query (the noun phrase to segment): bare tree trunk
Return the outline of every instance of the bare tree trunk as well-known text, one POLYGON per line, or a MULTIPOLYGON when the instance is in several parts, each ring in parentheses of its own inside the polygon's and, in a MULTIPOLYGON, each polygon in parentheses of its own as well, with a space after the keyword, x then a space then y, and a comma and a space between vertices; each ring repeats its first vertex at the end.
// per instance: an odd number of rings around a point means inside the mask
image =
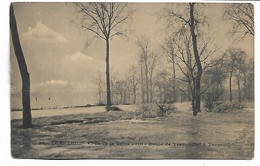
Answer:
POLYGON ((230 98, 231 103, 232 101, 232 72, 229 78, 229 84, 230 98))
POLYGON ((150 103, 153 103, 153 90, 152 81, 150 84, 150 103))
POLYGON ((144 83, 143 74, 143 70, 142 63, 140 67, 141 71, 141 103, 144 104, 144 99, 145 101, 144 96, 144 83))
POLYGON ((145 72, 146 86, 146 103, 149 103, 149 88, 148 81, 149 83, 148 76, 148 70, 147 61, 146 59, 145 64, 146 68, 145 66, 145 72))
POLYGON ((194 84, 190 85, 191 98, 192 104, 192 109, 193 111, 196 110, 196 87, 195 89, 196 85, 196 80, 194 77, 192 83, 194 84), (193 86, 193 90, 192 88, 193 86))
POLYGON ((136 92, 134 91, 133 104, 136 104, 136 92))
POLYGON ((238 98, 240 102, 241 100, 241 95, 240 82, 239 76, 237 76, 237 80, 238 92, 238 98))
POLYGON ((153 75, 153 71, 151 71, 150 78, 150 103, 153 103, 153 78, 152 80, 153 75))
POLYGON ((99 93, 98 91, 99 97, 99 104, 103 103, 102 102, 102 86, 100 82, 99 82, 98 86, 99 84, 99 93))
POLYGON ((173 80, 172 84, 173 88, 173 93, 172 91, 173 95, 173 102, 177 101, 176 100, 176 95, 177 97, 176 90, 176 76, 175 65, 175 61, 173 56, 172 60, 173 59, 172 65, 173 69, 173 80))
POLYGON ((195 97, 192 97, 192 109, 195 110, 196 110, 195 101, 195 97))
POLYGON ((199 111, 200 113, 200 102, 201 98, 200 93, 200 85, 202 73, 202 68, 198 51, 197 44, 197 35, 195 33, 195 28, 194 11, 194 3, 190 3, 190 22, 191 20, 190 27, 191 35, 192 37, 193 49, 196 62, 197 70, 195 93, 195 98, 196 110, 193 110, 193 115, 196 116, 199 111))
POLYGON ((162 103, 163 100, 162 95, 163 97, 162 92, 162 91, 160 87, 159 88, 159 97, 160 101, 158 102, 162 103))
POLYGON ((244 82, 243 89, 244 93, 243 91, 244 95, 243 96, 246 100, 248 98, 247 95, 247 84, 246 75, 244 71, 243 76, 244 82))
POLYGON ((128 104, 131 104, 131 94, 129 89, 128 94, 128 104))
POLYGON ((188 101, 191 101, 192 99, 192 92, 190 88, 190 82, 188 82, 187 85, 187 92, 188 90, 187 97, 188 101))
POLYGON ((99 105, 101 102, 101 91, 99 91, 99 105))
POLYGON ((23 126, 24 128, 28 128, 32 127, 31 111, 30 100, 30 77, 28 72, 26 62, 23 53, 20 43, 17 27, 15 15, 14 14, 13 3, 11 3, 10 10, 10 26, 13 44, 14 49, 17 60, 19 67, 22 80, 22 94, 23 114, 23 126))
POLYGON ((221 101, 223 101, 224 100, 223 95, 223 83, 221 81, 220 85, 221 93, 221 101))
POLYGON ((126 104, 126 93, 124 91, 123 98, 123 104, 126 104))
POLYGON ((136 104, 136 88, 134 84, 133 91, 133 104, 136 104))
POLYGON ((122 104, 123 102, 123 95, 120 91, 120 102, 117 104, 122 104))
POLYGON ((106 74, 107 90, 107 101, 106 110, 108 111, 110 110, 111 102, 110 86, 110 79, 109 64, 109 38, 107 38, 106 41, 106 74))

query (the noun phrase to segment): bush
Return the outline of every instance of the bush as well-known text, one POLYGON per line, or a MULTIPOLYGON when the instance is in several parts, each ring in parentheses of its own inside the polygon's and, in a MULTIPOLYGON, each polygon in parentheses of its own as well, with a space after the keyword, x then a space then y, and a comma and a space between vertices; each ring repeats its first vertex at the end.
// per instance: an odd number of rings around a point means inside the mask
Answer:
POLYGON ((121 109, 115 106, 111 106, 109 110, 112 111, 121 111, 121 109))
POLYGON ((219 113, 233 111, 239 110, 244 108, 245 107, 245 103, 242 101, 236 100, 231 102, 229 101, 220 103, 217 107, 212 110, 213 112, 217 112, 219 113))
POLYGON ((174 109, 171 104, 160 104, 156 103, 156 104, 159 109, 157 113, 157 114, 159 117, 163 117, 170 114, 174 109))
POLYGON ((138 110, 137 110, 135 115, 136 115, 137 118, 153 118, 157 117, 157 115, 156 110, 155 110, 153 105, 144 104, 144 105, 139 106, 138 110))
POLYGON ((207 112, 212 112, 214 108, 215 108, 222 103, 219 101, 218 101, 222 93, 221 91, 216 90, 212 90, 205 94, 204 99, 204 105, 206 109, 207 112))
POLYGON ((98 103, 98 104, 95 105, 97 106, 106 106, 106 105, 102 103, 98 103))
POLYGON ((167 104, 156 104, 158 105, 152 104, 144 104, 143 106, 142 104, 136 112, 136 117, 139 118, 150 118, 163 117, 168 115, 175 109, 171 106, 173 105, 167 104))

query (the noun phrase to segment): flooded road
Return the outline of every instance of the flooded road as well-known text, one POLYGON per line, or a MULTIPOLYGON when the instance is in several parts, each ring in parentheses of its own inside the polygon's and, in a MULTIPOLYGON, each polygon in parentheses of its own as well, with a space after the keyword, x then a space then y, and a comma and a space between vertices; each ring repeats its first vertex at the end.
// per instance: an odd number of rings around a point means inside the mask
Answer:
MULTIPOLYGON (((12 120, 12 155, 17 158, 67 159, 93 158, 112 159, 210 159, 251 159, 254 154, 254 110, 251 108, 228 113, 215 113, 201 112, 194 118, 189 108, 180 104, 176 105, 177 110, 168 116, 148 119, 136 119, 134 115, 135 106, 123 106, 124 111, 114 112, 103 112, 100 107, 100 112, 94 113, 94 110, 88 113, 71 115, 34 118, 33 123, 39 125, 31 129, 22 129, 19 126, 21 120, 12 120), (52 123, 55 121, 59 122, 64 121, 75 120, 74 123, 52 123), (89 123, 84 123, 83 120, 89 120, 98 120, 97 122, 89 123)), ((84 110, 78 109, 79 113, 84 110)), ((86 108, 85 112, 88 112, 86 108)))

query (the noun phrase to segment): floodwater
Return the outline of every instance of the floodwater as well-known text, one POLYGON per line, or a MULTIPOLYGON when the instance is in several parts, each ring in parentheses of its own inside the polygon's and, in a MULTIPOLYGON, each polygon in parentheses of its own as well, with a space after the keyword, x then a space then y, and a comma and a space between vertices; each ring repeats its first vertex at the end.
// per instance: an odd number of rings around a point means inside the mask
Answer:
POLYGON ((134 113, 137 106, 120 106, 123 111, 115 112, 105 112, 103 108, 87 108, 77 111, 85 111, 84 114, 77 114, 71 115, 34 118, 33 123, 39 125, 31 129, 26 129, 18 128, 22 120, 12 120, 12 155, 17 158, 67 159, 97 158, 106 159, 252 159, 254 155, 254 108, 248 108, 228 113, 214 113, 202 112, 197 115, 197 117, 193 117, 188 103, 180 103, 175 105, 178 110, 168 116, 148 119, 139 119, 135 118, 134 113), (63 121, 66 123, 53 123, 54 121, 59 122, 63 121), (75 123, 70 123, 73 119, 75 123))
MULTIPOLYGON (((65 108, 51 109, 33 110, 31 111, 32 117, 33 118, 47 117, 58 116, 70 115, 85 114, 91 114, 101 112, 105 112, 105 107, 103 106, 97 106, 99 107, 95 107, 83 108, 85 107, 77 108, 69 108, 63 109, 65 108)), ((22 119, 22 111, 12 111, 11 114, 11 120, 18 119, 22 119)))

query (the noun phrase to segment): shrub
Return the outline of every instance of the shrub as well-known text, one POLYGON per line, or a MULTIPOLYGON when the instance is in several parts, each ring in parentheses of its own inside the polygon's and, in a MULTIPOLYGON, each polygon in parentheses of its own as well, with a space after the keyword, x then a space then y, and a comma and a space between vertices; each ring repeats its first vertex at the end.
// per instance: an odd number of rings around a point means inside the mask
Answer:
POLYGON ((104 106, 106 105, 102 103, 98 103, 98 104, 95 105, 97 106, 104 106))
POLYGON ((242 101, 236 100, 231 102, 229 101, 220 103, 217 107, 213 109, 213 112, 217 112, 219 113, 233 111, 243 109, 245 107, 245 103, 242 101))
POLYGON ((171 106, 173 105, 167 104, 144 104, 143 106, 142 104, 136 112, 136 117, 141 118, 150 118, 163 117, 168 115, 175 109, 171 106))
POLYGON ((111 106, 109 110, 112 111, 121 111, 121 109, 115 106, 111 106))
POLYGON ((157 117, 157 113, 155 109, 154 110, 154 106, 146 104, 143 105, 142 104, 136 112, 136 117, 141 118, 153 118, 157 117))
POLYGON ((174 109, 171 104, 160 104, 156 103, 156 104, 159 109, 157 113, 157 114, 159 117, 163 117, 170 114, 174 109))
POLYGON ((207 112, 212 112, 214 108, 221 104, 222 103, 218 101, 222 93, 221 91, 216 90, 212 91, 214 90, 211 91, 205 94, 204 99, 204 105, 206 109, 207 112))

